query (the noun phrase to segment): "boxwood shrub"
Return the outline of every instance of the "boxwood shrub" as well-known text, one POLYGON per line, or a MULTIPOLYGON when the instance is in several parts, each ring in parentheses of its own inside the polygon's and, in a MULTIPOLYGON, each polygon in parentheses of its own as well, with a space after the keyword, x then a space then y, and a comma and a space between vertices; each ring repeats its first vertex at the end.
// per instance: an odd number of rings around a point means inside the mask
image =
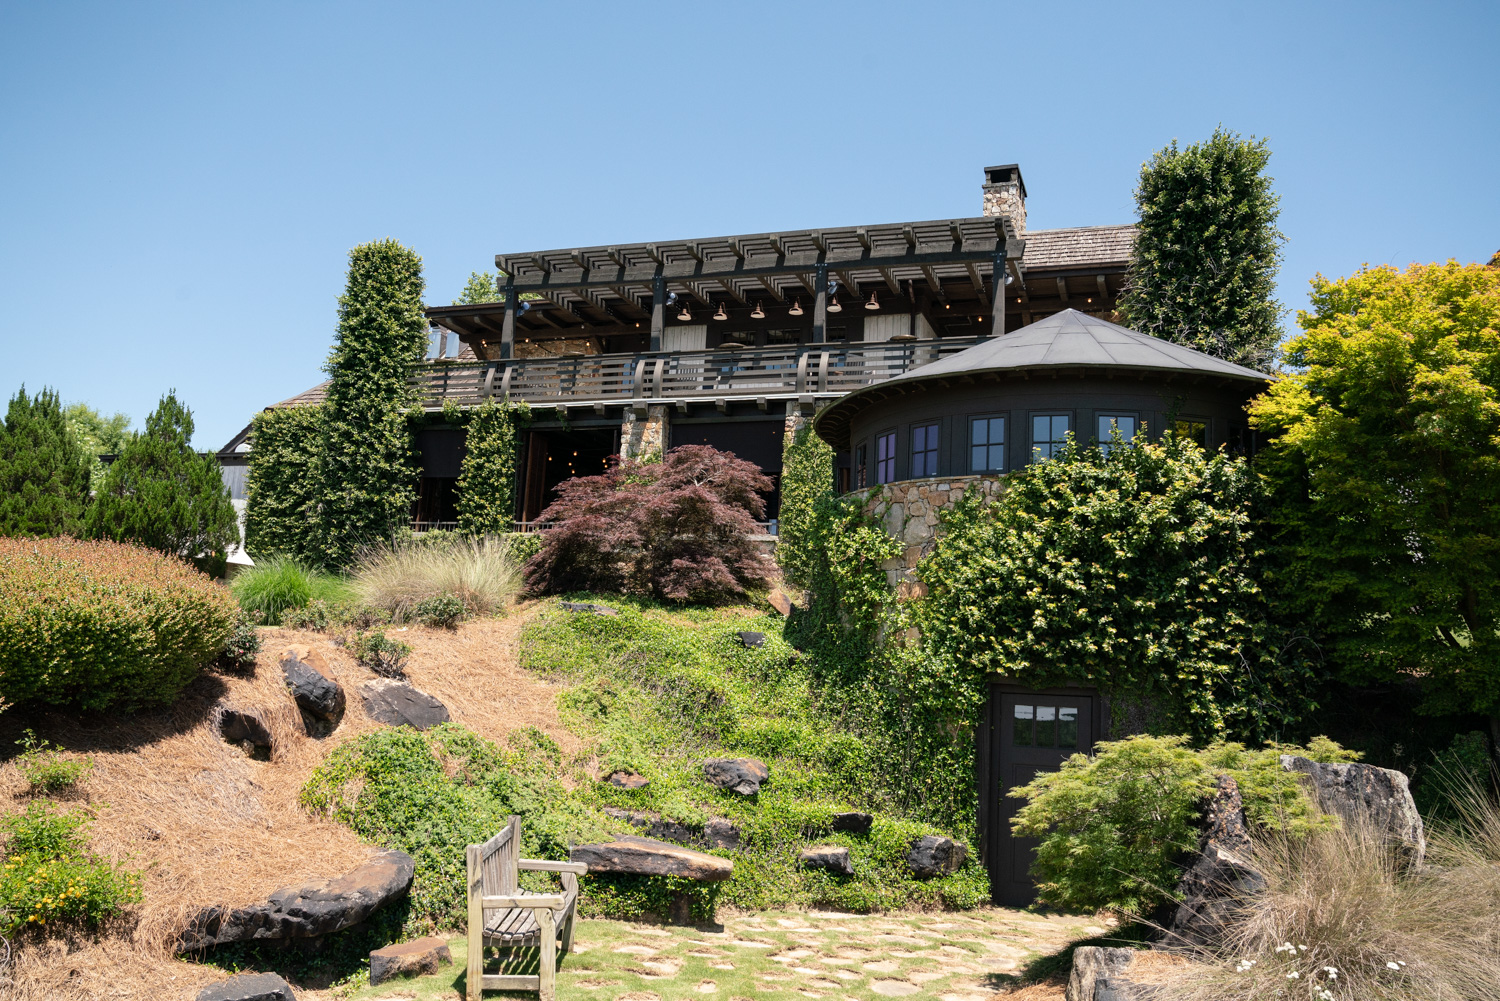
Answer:
POLYGON ((237 606, 227 591, 183 562, 154 551, 120 543, 62 538, 35 540, 0 538, 0 697, 11 703, 33 702, 96 709, 168 703, 223 650, 236 622, 237 606))

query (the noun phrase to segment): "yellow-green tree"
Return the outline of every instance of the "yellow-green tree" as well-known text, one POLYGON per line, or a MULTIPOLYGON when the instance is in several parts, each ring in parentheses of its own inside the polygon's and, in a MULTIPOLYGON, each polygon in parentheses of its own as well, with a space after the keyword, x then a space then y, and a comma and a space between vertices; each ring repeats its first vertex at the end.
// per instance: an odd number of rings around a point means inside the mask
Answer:
POLYGON ((1429 680, 1427 709, 1477 711, 1500 717, 1500 371, 1500 268, 1450 263, 1368 268, 1341 280, 1314 279, 1311 309, 1297 316, 1303 332, 1288 343, 1286 358, 1299 372, 1276 383, 1250 407, 1253 425, 1276 436, 1260 461, 1279 498, 1271 511, 1285 558, 1272 586, 1316 625, 1332 659, 1352 681, 1414 673, 1429 680))

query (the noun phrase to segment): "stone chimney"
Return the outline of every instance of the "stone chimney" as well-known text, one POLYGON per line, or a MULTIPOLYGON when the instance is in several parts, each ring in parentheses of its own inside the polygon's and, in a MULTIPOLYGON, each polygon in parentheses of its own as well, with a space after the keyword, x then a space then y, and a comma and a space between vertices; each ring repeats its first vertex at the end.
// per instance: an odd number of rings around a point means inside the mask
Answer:
POLYGON ((1026 190, 1018 164, 985 167, 985 183, 983 187, 983 215, 987 217, 1004 217, 1017 238, 1025 237, 1026 230, 1026 190))

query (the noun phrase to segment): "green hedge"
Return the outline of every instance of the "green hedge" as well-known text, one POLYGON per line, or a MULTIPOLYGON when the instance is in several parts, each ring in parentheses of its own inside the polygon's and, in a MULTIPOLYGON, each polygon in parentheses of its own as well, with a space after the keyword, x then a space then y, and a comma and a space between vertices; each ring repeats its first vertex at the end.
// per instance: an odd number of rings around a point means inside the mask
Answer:
POLYGON ((107 541, 86 542, 60 538, 43 540, 0 539, 0 696, 10 703, 35 702, 92 709, 167 703, 221 652, 234 628, 238 610, 228 592, 184 563, 150 550, 107 541))

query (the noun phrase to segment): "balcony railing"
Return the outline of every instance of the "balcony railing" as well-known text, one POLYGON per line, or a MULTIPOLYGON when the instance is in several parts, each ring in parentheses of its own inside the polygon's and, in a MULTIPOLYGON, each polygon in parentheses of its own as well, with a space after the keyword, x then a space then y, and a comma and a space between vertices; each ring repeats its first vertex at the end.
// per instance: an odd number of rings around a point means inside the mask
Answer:
POLYGON ((436 408, 449 401, 463 406, 506 396, 531 403, 562 402, 614 402, 692 398, 709 399, 775 396, 836 395, 886 380, 979 343, 981 336, 889 342, 751 347, 730 349, 514 359, 503 361, 425 363, 411 376, 425 405, 436 408))

